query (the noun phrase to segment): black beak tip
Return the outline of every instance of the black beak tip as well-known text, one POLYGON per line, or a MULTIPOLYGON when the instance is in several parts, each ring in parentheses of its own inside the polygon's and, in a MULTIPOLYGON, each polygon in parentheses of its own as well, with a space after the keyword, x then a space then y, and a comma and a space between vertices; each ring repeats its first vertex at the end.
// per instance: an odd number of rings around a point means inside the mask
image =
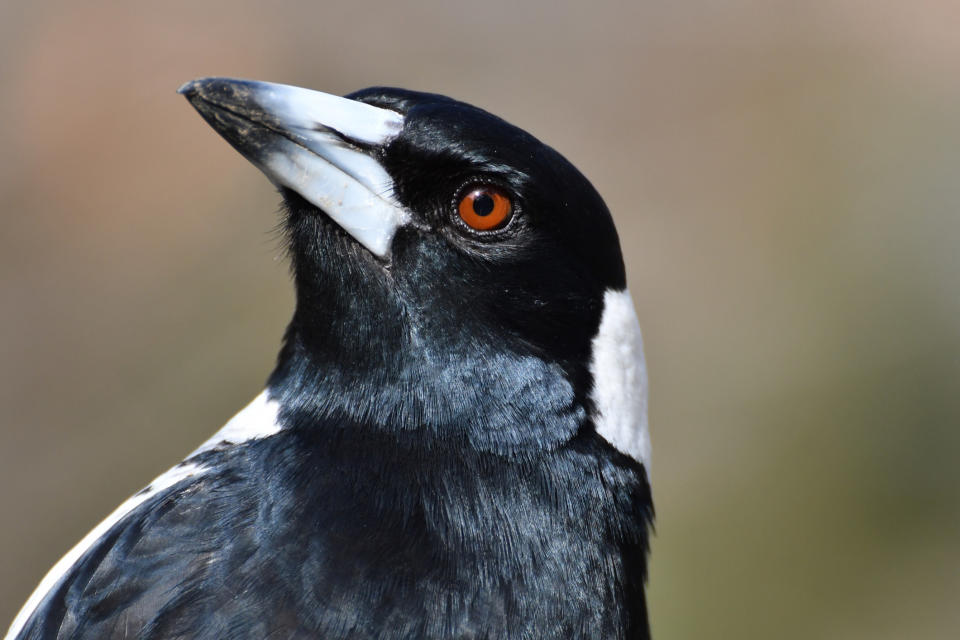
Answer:
POLYGON ((218 77, 202 77, 187 82, 178 88, 177 92, 182 95, 195 106, 201 102, 207 102, 217 105, 229 105, 238 106, 255 103, 255 96, 263 83, 252 81, 232 78, 218 77))
POLYGON ((177 93, 184 96, 188 99, 197 93, 199 88, 200 80, 192 80, 183 84, 177 89, 177 93))
POLYGON ((227 78, 211 77, 201 77, 186 82, 177 89, 177 93, 185 96, 188 100, 198 96, 212 95, 218 92, 225 92, 238 82, 227 78))

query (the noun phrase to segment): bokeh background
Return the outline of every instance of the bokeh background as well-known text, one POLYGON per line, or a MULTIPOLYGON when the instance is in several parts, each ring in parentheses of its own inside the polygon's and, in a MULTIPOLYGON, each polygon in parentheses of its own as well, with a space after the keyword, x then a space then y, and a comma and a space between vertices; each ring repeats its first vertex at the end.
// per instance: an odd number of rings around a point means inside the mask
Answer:
POLYGON ((117 504, 187 453, 263 387, 292 306, 291 286, 275 233, 277 196, 263 178, 205 124, 174 90, 184 81, 201 75, 232 75, 303 85, 339 94, 378 83, 441 92, 484 106, 549 142, 579 166, 605 196, 618 223, 649 353, 657 526, 648 594, 656 638, 956 638, 960 627, 960 112, 960 5, 951 0, 865 1, 518 2, 514 0, 387 2, 87 2, 2 0, 0 15, 0 626, 5 626, 50 565, 117 504))

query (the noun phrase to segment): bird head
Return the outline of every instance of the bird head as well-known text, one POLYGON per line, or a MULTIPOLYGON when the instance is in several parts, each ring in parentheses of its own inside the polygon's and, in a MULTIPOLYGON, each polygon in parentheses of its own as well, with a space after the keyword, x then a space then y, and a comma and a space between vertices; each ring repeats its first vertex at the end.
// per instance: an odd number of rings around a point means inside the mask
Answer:
MULTIPOLYGON (((603 417, 645 423, 645 372, 634 371, 612 385, 631 385, 630 416, 624 418, 622 408, 607 409, 597 391, 605 372, 597 372, 602 325, 629 349, 639 349, 636 321, 631 303, 616 302, 618 317, 610 321, 611 294, 625 293, 625 272, 616 231, 607 206, 588 180, 561 155, 526 132, 481 109, 439 95, 389 88, 367 88, 344 98, 290 86, 220 78, 191 81, 180 90, 213 128, 278 186, 284 200, 284 225, 297 293, 296 309, 270 386, 292 424, 335 418, 445 439, 465 439, 478 448, 505 453, 558 446, 603 417)), ((615 353, 601 367, 619 367, 615 353)))

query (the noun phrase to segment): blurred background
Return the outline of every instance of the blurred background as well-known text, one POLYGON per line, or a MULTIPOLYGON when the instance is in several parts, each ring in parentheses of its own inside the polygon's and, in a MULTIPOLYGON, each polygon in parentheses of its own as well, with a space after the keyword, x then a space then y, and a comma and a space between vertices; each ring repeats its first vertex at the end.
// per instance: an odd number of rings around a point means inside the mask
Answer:
POLYGON ((343 93, 377 83, 440 92, 486 107, 557 147, 596 184, 617 220, 648 349, 657 526, 648 591, 655 638, 955 638, 960 627, 960 214, 960 5, 950 0, 912 2, 744 0, 682 2, 364 2, 86 2, 1 0, 0 7, 0 474, 0 625, 4 628, 50 565, 119 503, 187 453, 262 389, 292 307, 291 287, 274 229, 278 199, 266 180, 209 128, 175 90, 182 82, 204 74, 249 77, 343 93))

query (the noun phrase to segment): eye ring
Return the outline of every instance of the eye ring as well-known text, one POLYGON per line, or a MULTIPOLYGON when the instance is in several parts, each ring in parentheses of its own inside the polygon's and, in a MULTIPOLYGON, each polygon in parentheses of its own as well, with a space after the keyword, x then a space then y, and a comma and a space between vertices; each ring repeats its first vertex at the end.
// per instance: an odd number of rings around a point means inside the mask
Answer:
POLYGON ((494 184, 474 184, 461 191, 456 207, 460 220, 474 231, 484 232, 493 231, 503 228, 510 220, 514 210, 512 199, 509 193, 494 184))

